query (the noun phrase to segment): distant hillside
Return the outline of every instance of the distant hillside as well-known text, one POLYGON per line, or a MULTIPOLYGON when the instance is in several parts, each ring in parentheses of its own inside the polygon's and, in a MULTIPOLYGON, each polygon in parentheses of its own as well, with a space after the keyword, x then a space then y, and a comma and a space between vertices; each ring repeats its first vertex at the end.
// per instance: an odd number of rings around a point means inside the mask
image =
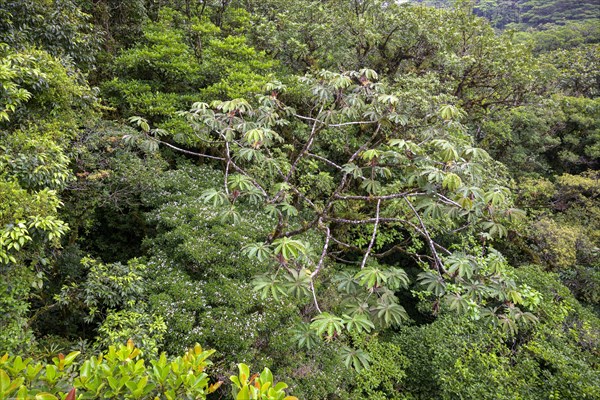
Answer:
MULTIPOLYGON (((571 21, 580 21, 600 18, 600 2, 596 0, 474 0, 474 13, 490 20, 495 27, 502 28, 509 26, 519 29, 536 28, 546 24, 553 24, 562 25, 571 21)), ((450 7, 458 2, 454 0, 414 0, 414 1, 438 7, 450 7)))

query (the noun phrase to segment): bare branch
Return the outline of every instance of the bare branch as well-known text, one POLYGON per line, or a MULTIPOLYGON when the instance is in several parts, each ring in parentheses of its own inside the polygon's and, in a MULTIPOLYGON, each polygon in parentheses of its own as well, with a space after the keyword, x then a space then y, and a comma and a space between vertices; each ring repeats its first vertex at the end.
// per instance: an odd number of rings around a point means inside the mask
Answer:
POLYGON ((400 218, 371 218, 356 220, 347 219, 341 218, 325 217, 326 220, 332 222, 342 223, 354 225, 367 224, 371 224, 377 221, 381 223, 409 223, 405 220, 400 218))
POLYGON ((200 157, 218 160, 225 161, 225 158, 221 157, 213 156, 201 153, 198 153, 183 149, 173 145, 167 142, 162 141, 158 139, 148 136, 150 139, 154 140, 159 143, 164 145, 177 151, 187 154, 200 157))
POLYGON ((324 162, 340 170, 342 170, 342 167, 324 157, 320 156, 316 154, 311 153, 307 153, 308 156, 315 158, 324 162))
POLYGON ((379 222, 380 208, 381 203, 381 199, 377 202, 375 222, 373 231, 371 239, 368 247, 361 264, 361 269, 363 269, 365 265, 371 251, 374 244, 377 232, 377 230, 379 222))
POLYGON ((417 218, 422 229, 420 230, 425 237, 427 241, 433 256, 438 272, 445 271, 443 264, 436 250, 436 246, 428 232, 426 227, 423 222, 420 216, 408 198, 405 198, 406 203, 411 209, 417 218))
POLYGON ((311 278, 310 284, 311 290, 313 297, 314 304, 318 312, 320 313, 322 312, 318 304, 315 291, 314 286, 313 280, 311 278))
POLYGON ((325 226, 326 232, 326 236, 325 241, 321 255, 319 261, 315 270, 311 275, 311 280, 319 273, 324 264, 324 260, 327 254, 329 243, 331 236, 331 234, 329 226, 325 226))
MULTIPOLYGON (((300 119, 311 121, 317 123, 317 122, 327 127, 338 127, 354 125, 361 125, 378 123, 378 121, 356 121, 334 124, 329 124, 325 122, 315 118, 304 116, 298 114, 294 114, 294 116, 300 119)), ((320 114, 322 110, 323 109, 321 109, 318 114, 320 114)))
POLYGON ((225 174, 224 185, 225 191, 228 197, 230 195, 228 187, 228 179, 230 166, 231 160, 229 143, 225 141, 226 147, 226 165, 225 174))
MULTIPOLYGON (((313 122, 313 124, 309 138, 300 152, 292 164, 288 173, 285 178, 285 182, 288 182, 291 177, 295 171, 298 164, 302 158, 310 149, 314 140, 317 130, 317 124, 313 122)), ((318 114, 322 113, 323 106, 320 107, 318 114)), ((313 120, 316 122, 322 122, 318 120, 313 120)))
POLYGON ((443 203, 451 205, 459 208, 463 208, 461 205, 454 201, 450 199, 439 193, 438 193, 435 195, 441 199, 443 203))
POLYGON ((302 227, 291 231, 286 232, 278 236, 279 237, 289 237, 303 233, 314 227, 317 223, 321 217, 317 216, 319 217, 314 218, 311 222, 306 224, 302 227))
POLYGON ((360 250, 360 248, 356 246, 352 245, 349 244, 338 239, 333 236, 331 236, 331 238, 334 242, 343 247, 350 249, 356 250, 360 250))
POLYGON ((343 196, 339 195, 335 195, 335 199, 340 200, 361 200, 370 201, 379 200, 377 201, 395 199, 399 198, 403 198, 409 195, 419 195, 425 193, 417 193, 413 190, 406 192, 380 196, 369 196, 351 195, 343 196))

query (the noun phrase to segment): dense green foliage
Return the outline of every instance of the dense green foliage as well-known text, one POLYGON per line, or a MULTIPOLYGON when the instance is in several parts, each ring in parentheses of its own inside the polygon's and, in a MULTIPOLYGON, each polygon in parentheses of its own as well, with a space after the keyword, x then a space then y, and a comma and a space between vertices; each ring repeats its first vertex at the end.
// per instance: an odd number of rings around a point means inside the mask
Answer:
POLYGON ((597 1, 517 0, 390 2, 379 0, 150 1, 142 0, 0 0, 0 399, 179 398, 294 399, 285 392, 308 399, 600 399, 600 26, 597 1), (264 371, 251 376, 247 363, 264 371))

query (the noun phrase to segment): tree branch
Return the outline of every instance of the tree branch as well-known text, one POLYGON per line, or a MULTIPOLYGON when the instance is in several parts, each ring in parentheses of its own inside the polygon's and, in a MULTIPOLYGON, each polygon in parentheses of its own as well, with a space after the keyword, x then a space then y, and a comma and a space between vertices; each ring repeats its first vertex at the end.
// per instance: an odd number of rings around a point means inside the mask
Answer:
POLYGON ((376 238, 377 230, 379 222, 380 207, 381 203, 381 199, 377 201, 376 214, 375 220, 376 219, 371 239, 368 247, 361 264, 361 269, 363 269, 365 265, 373 246, 376 238))
POLYGON ((435 244, 431 238, 420 216, 408 198, 404 198, 407 204, 413 212, 418 220, 420 225, 422 229, 422 233, 425 237, 432 252, 436 266, 437 272, 445 271, 443 264, 437 252, 435 244))

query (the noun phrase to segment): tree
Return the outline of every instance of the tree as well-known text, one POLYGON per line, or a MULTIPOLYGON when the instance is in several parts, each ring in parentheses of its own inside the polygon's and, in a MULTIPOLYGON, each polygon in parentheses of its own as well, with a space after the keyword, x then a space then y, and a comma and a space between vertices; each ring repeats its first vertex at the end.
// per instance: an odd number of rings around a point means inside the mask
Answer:
POLYGON ((0 208, 0 266, 2 293, 0 297, 1 323, 8 328, 0 331, 0 347, 10 350, 24 348, 31 345, 31 331, 26 316, 32 291, 42 289, 47 272, 53 260, 52 251, 60 247, 60 240, 69 229, 58 213, 61 203, 58 193, 65 188, 72 179, 65 147, 80 123, 93 115, 94 98, 91 89, 80 81, 81 75, 43 50, 16 50, 4 44, 0 49, 3 59, 1 80, 2 94, 0 117, 0 147, 2 151, 0 158, 0 196, 2 200, 0 208))
MULTIPOLYGON (((395 293, 408 285, 409 277, 389 256, 398 252, 406 254, 405 264, 424 268, 418 279, 426 286, 425 296, 433 296, 435 310, 443 305, 477 319, 483 317, 530 321, 535 318, 517 307, 535 308, 535 294, 521 295, 517 286, 506 274, 506 268, 501 256, 489 248, 488 243, 507 235, 512 223, 518 220, 521 212, 511 207, 509 190, 501 186, 505 178, 491 167, 495 164, 483 150, 472 147, 459 120, 463 112, 453 105, 441 103, 445 98, 406 99, 377 80, 377 74, 371 70, 337 73, 322 71, 302 78, 295 92, 303 94, 300 104, 304 113, 283 104, 285 87, 278 83, 267 85, 270 95, 257 97, 256 107, 243 99, 194 104, 192 110, 183 114, 194 127, 194 134, 185 141, 207 150, 203 152, 184 150, 170 140, 161 139, 166 133, 152 129, 141 119, 135 119, 143 135, 127 138, 131 142, 155 142, 222 165, 225 179, 220 188, 206 189, 202 199, 221 212, 223 223, 236 225, 241 217, 238 208, 248 204, 261 204, 278 220, 263 243, 248 243, 242 251, 274 269, 255 280, 256 290, 275 297, 286 294, 311 297, 317 314, 310 327, 330 339, 347 331, 358 331, 400 324, 407 316, 395 293), (335 260, 352 264, 335 278, 346 311, 339 317, 321 308, 316 287, 320 274, 335 260), (483 242, 482 255, 467 249, 474 240, 483 242), (312 250, 317 242, 309 240, 315 235, 320 235, 320 250, 312 250), (447 250, 450 245, 456 246, 460 251, 447 250)), ((506 329, 517 330, 516 324, 509 324, 506 329)))

